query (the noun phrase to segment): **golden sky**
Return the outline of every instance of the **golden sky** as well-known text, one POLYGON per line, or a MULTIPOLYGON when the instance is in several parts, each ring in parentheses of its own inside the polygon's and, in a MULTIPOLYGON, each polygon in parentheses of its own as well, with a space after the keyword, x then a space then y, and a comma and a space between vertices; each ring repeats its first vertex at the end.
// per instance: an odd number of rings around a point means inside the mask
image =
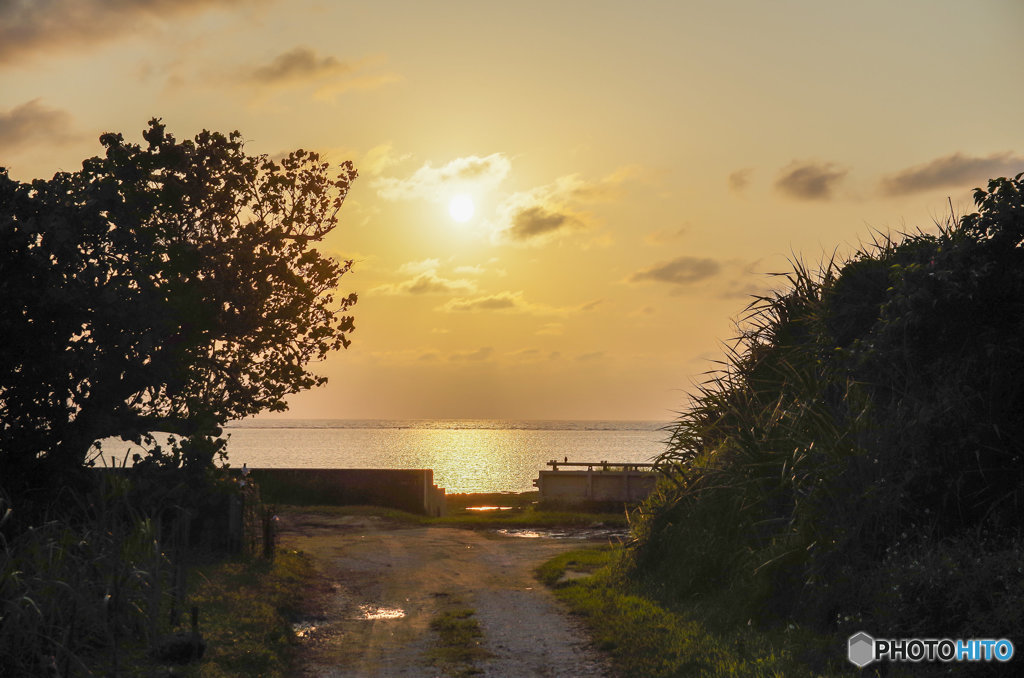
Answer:
POLYGON ((357 263, 343 290, 359 292, 353 346, 317 367, 331 383, 293 399, 289 416, 344 418, 497 417, 669 420, 729 337, 750 293, 765 290, 795 254, 813 263, 835 250, 848 254, 875 231, 928 230, 950 210, 971 211, 970 190, 988 178, 1024 172, 1024 6, 1019 0, 568 2, 334 2, 326 0, 0 0, 0 164, 21 181, 79 168, 82 159, 99 153, 98 134, 115 130, 138 142, 149 117, 161 117, 178 139, 206 129, 242 132, 250 152, 277 155, 299 147, 321 151, 332 161, 353 160, 361 173, 326 248, 357 263), (474 215, 460 223, 448 209, 456 195, 470 196, 474 215))

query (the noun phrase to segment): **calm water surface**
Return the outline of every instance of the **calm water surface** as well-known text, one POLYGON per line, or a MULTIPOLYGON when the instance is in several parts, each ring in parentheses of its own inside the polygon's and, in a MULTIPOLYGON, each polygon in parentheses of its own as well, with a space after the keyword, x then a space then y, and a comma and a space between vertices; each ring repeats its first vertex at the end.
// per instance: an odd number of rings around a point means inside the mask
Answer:
POLYGON ((449 492, 471 492, 530 491, 538 472, 551 459, 576 461, 647 462, 662 451, 667 433, 661 430, 664 422, 607 421, 401 420, 250 420, 229 425, 225 431, 230 434, 228 449, 230 465, 238 468, 244 463, 253 468, 433 468, 435 483, 449 492))

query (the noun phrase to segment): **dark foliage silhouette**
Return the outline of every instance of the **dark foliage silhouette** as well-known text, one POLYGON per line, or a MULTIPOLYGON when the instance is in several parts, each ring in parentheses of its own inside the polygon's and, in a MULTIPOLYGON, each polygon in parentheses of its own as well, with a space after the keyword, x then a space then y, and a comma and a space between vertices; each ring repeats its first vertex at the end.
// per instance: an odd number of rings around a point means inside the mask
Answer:
POLYGON ((116 436, 137 441, 156 430, 193 438, 196 444, 183 447, 175 463, 205 465, 221 447, 215 442, 223 422, 267 410, 284 410, 286 396, 324 383, 307 365, 348 344, 354 321, 347 311, 357 298, 354 294, 335 299, 335 290, 353 262, 336 260, 313 247, 331 231, 357 172, 347 161, 335 177, 315 153, 297 150, 278 162, 263 155, 247 155, 239 132, 228 135, 206 131, 179 143, 156 118, 143 133, 145 145, 128 144, 119 133, 100 136, 106 155, 85 160, 81 170, 27 183, 15 182, 0 168, 0 406, 0 477, 11 492, 82 467, 94 440, 116 436))
POLYGON ((815 273, 798 262, 783 291, 755 300, 742 324, 743 334, 719 372, 706 381, 672 429, 669 446, 659 463, 667 479, 642 509, 631 564, 633 574, 665 598, 713 624, 738 625, 750 620, 770 626, 796 621, 841 637, 867 627, 893 634, 1016 637, 1024 631, 1019 571, 1024 479, 1024 176, 995 179, 974 194, 978 212, 943 225, 938 235, 910 234, 897 241, 884 236, 844 263, 828 261, 815 273))

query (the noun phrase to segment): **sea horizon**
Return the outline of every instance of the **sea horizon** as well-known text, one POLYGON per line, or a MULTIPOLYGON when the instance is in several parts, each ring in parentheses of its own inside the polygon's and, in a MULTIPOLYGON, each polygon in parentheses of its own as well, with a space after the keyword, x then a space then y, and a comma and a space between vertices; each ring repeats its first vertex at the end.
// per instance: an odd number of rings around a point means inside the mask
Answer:
POLYGON ((436 419, 303 419, 282 418, 247 419, 226 425, 228 461, 235 468, 245 463, 251 468, 432 468, 435 483, 451 492, 473 492, 530 491, 537 474, 552 459, 597 463, 602 461, 632 463, 652 461, 665 447, 665 422, 644 420, 436 419))
POLYGON ((298 417, 256 417, 229 422, 224 425, 225 429, 295 428, 390 429, 412 428, 435 429, 500 429, 523 430, 634 430, 652 431, 661 430, 671 425, 671 421, 642 419, 562 419, 446 417, 432 418, 320 418, 298 417))

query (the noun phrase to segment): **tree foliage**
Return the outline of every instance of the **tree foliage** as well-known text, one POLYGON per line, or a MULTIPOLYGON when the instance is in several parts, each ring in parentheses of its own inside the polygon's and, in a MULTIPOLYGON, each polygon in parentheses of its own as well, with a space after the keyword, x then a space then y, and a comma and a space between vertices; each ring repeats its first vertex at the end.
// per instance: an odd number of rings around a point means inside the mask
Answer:
POLYGON ((85 160, 81 170, 27 183, 12 181, 0 167, 0 396, 0 477, 7 480, 81 466, 94 440, 116 436, 134 441, 154 430, 189 436, 217 436, 222 423, 266 410, 284 411, 286 396, 325 383, 307 365, 348 344, 354 318, 347 313, 357 296, 335 297, 340 280, 353 263, 334 259, 313 247, 331 231, 357 172, 347 161, 335 176, 317 154, 298 149, 279 161, 245 152, 240 134, 203 131, 192 140, 177 141, 156 118, 143 133, 145 145, 127 143, 119 133, 100 136, 106 154, 85 160))

